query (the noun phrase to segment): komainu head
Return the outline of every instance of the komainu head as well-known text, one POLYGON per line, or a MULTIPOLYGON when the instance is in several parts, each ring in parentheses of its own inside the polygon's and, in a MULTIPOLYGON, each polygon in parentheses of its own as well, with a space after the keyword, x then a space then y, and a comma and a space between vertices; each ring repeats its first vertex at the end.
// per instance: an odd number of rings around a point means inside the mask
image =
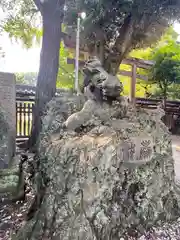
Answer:
POLYGON ((111 75, 106 72, 102 66, 100 61, 95 56, 88 61, 86 63, 83 69, 84 75, 84 87, 83 85, 85 95, 88 97, 103 101, 109 101, 116 100, 120 95, 123 89, 122 83, 120 81, 116 76, 111 75))

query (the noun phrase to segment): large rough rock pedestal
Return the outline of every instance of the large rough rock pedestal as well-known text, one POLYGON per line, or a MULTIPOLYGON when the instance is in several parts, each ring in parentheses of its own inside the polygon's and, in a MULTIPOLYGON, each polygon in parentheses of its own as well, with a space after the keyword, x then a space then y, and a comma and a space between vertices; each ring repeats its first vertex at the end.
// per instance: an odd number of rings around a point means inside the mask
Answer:
POLYGON ((144 230, 153 225, 168 220, 176 219, 179 214, 179 207, 174 185, 174 170, 170 136, 165 126, 154 113, 149 113, 144 110, 129 109, 125 118, 121 120, 121 107, 119 103, 115 103, 110 107, 105 104, 99 106, 99 114, 103 119, 94 116, 80 129, 76 132, 70 131, 62 131, 61 134, 57 131, 67 117, 65 110, 73 111, 74 107, 80 108, 80 100, 76 96, 55 100, 50 103, 47 116, 44 120, 44 135, 42 139, 40 150, 40 169, 36 181, 43 180, 41 187, 37 192, 43 191, 42 201, 37 212, 34 216, 27 224, 23 232, 24 237, 21 232, 17 239, 51 239, 49 236, 53 237, 52 239, 59 239, 63 240, 70 239, 91 240, 98 239, 110 239, 115 240, 129 233, 141 234, 144 230), (44 186, 46 190, 42 191, 44 186))
POLYGON ((160 224, 164 221, 174 220, 180 215, 178 195, 174 181, 174 162, 172 157, 171 140, 167 129, 160 119, 163 113, 161 109, 152 112, 141 109, 136 109, 126 102, 123 98, 109 102, 89 99, 85 104, 81 96, 70 95, 66 94, 50 102, 43 123, 43 129, 39 149, 39 155, 36 156, 37 168, 35 181, 37 194, 36 201, 31 211, 35 211, 23 228, 15 238, 19 240, 55 239, 53 240, 118 240, 122 237, 128 239, 128 235, 138 237, 147 229, 156 224, 160 224))

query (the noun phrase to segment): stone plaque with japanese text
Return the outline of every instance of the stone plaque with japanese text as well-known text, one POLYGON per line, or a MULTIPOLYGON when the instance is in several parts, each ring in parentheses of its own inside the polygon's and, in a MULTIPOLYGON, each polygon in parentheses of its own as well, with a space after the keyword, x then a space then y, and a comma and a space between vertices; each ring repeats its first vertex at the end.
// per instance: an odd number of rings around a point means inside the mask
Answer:
MULTIPOLYGON (((7 137, 6 139, 7 143, 1 143, 0 148, 6 144, 7 148, 4 159, 3 158, 1 155, 0 164, 0 168, 1 168, 7 165, 12 159, 14 155, 15 151, 16 128, 16 100, 15 79, 15 75, 11 73, 0 72, 0 108, 3 113, 7 123, 8 124, 7 137)), ((4 149, 3 152, 5 151, 4 149)))

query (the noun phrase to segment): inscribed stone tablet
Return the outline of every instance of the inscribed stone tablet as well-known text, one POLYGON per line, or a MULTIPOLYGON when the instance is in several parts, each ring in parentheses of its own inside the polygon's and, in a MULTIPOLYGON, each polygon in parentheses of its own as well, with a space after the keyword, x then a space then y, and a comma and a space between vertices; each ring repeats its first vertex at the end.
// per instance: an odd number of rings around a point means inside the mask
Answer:
POLYGON ((16 129, 16 105, 15 101, 16 101, 15 81, 15 75, 10 73, 8 73, 0 72, 0 108, 4 113, 8 126, 8 132, 7 149, 8 153, 6 153, 5 163, 8 164, 14 155, 15 151, 15 147, 16 129))

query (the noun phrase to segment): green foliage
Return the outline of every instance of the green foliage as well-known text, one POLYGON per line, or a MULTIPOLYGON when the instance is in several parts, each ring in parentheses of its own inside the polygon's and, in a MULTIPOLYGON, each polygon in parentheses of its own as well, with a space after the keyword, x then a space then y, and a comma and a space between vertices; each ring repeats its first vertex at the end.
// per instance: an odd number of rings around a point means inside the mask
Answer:
POLYGON ((24 47, 28 48, 32 47, 33 43, 38 43, 39 45, 42 35, 42 31, 40 27, 39 28, 40 19, 40 15, 35 5, 33 0, 9 0, 5 1, 1 1, 0 6, 6 13, 2 23, 3 30, 8 33, 10 38, 13 38, 18 41, 20 40, 23 43, 24 47))
MULTIPOLYGON (((131 1, 124 0, 108 1, 107 0, 99 1, 68 0, 67 2, 68 10, 66 16, 66 21, 72 26, 76 26, 77 14, 79 12, 85 11, 88 17, 82 22, 84 29, 81 34, 85 38, 88 43, 93 41, 98 42, 105 39, 105 45, 109 52, 114 50, 115 45, 117 52, 123 49, 117 47, 120 45, 126 48, 125 52, 127 52, 134 48, 144 46, 150 44, 153 48, 134 50, 130 53, 130 56, 147 60, 155 59, 155 51, 160 52, 160 45, 164 45, 166 42, 166 48, 170 47, 171 51, 176 51, 176 54, 168 55, 161 65, 162 69, 161 74, 165 76, 164 67, 167 74, 167 66, 173 66, 170 72, 168 72, 167 78, 173 78, 173 82, 178 82, 180 78, 176 74, 179 70, 178 59, 180 59, 175 48, 173 50, 173 42, 177 37, 177 33, 171 28, 169 28, 165 35, 160 40, 159 44, 154 47, 153 42, 158 39, 161 34, 166 27, 170 20, 176 19, 179 15, 179 9, 180 5, 179 1, 155 1, 151 0, 139 1, 141 0, 131 1), (129 17, 129 23, 125 22, 129 17), (124 38, 119 38, 119 36, 124 36, 124 38), (128 35, 130 41, 128 42, 128 35), (129 43, 127 45, 123 43, 129 43)), ((36 7, 33 0, 7 0, 0 3, 8 13, 4 23, 4 30, 9 33, 9 37, 15 37, 16 40, 22 40, 25 46, 30 48, 35 40, 39 43, 42 33, 38 26, 40 18, 36 7)), ((60 66, 57 81, 57 87, 73 88, 74 84, 74 65, 67 64, 68 50, 64 48, 63 44, 61 42, 60 55, 60 66)), ((136 89, 137 89, 136 96, 143 96, 148 91, 153 91, 154 86, 149 82, 147 83, 138 79, 136 89)), ((130 84, 130 78, 120 76, 121 81, 124 83, 124 93, 125 95, 129 94, 130 84)), ((17 75, 17 81, 29 84, 29 80, 25 79, 22 73, 17 75)), ((147 70, 138 69, 138 74, 148 74, 147 70)), ((130 69, 126 66, 121 65, 121 69, 126 70, 130 69)), ((80 82, 82 82, 82 74, 80 74, 80 82)))
MULTIPOLYGON (((129 57, 131 57, 144 60, 154 60, 154 55, 159 48, 165 44, 172 43, 173 41, 176 45, 176 43, 178 36, 178 35, 173 28, 174 27, 169 27, 158 43, 153 46, 153 48, 147 47, 149 48, 143 49, 138 49, 134 50, 129 53, 129 57)), ((163 96, 162 90, 160 89, 159 88, 157 84, 153 84, 153 82, 151 81, 146 81, 139 79, 137 79, 136 84, 136 97, 156 97, 158 98, 163 96)), ((120 76, 118 76, 123 84, 124 88, 123 94, 127 96, 130 94, 130 87, 131 81, 130 77, 120 76)), ((168 90, 168 97, 172 99, 177 99, 180 97, 180 93, 179 95, 178 92, 179 88, 177 84, 172 84, 172 86, 168 87, 167 92, 168 90), (178 89, 177 91, 174 90, 178 89)), ((145 69, 138 68, 137 71, 138 74, 147 75, 148 77, 149 73, 149 70, 145 69)), ((125 65, 126 64, 121 64, 120 66, 120 70, 131 71, 131 66, 125 65)), ((175 51, 177 59, 180 59, 177 53, 177 49, 175 49, 175 50, 171 48, 172 52, 174 52, 175 51)))
MULTIPOLYGON (((69 56, 69 49, 65 48, 63 42, 61 42, 60 49, 60 57, 59 70, 57 80, 57 88, 74 88, 75 73, 74 71, 75 69, 73 64, 67 64, 67 59, 69 56)), ((80 86, 83 80, 83 76, 80 71, 79 74, 79 82, 80 86)))
POLYGON ((160 40, 157 44, 157 46, 161 46, 161 44, 167 43, 173 41, 171 42, 176 42, 178 38, 179 34, 174 30, 173 26, 170 26, 166 31, 164 35, 162 36, 160 40))
MULTIPOLYGON (((175 83, 171 84, 168 88, 167 93, 169 101, 170 100, 179 100, 180 98, 180 85, 178 84, 173 84, 175 83)), ((164 94, 161 88, 156 87, 152 92, 151 98, 163 99, 164 98, 164 94)))
POLYGON ((151 56, 152 48, 149 47, 144 49, 139 49, 133 50, 130 52, 129 57, 141 59, 146 60, 150 60, 151 56))
POLYGON ((22 73, 16 73, 16 83, 21 84, 26 84, 25 77, 24 75, 26 74, 22 73))
POLYGON ((69 50, 65 48, 63 42, 61 42, 60 49, 60 59, 59 70, 57 80, 57 88, 73 88, 74 86, 74 65, 70 64, 67 64, 68 51, 69 50))
MULTIPOLYGON (((60 59, 59 70, 57 80, 57 88, 73 88, 74 86, 74 78, 75 80, 74 71, 74 65, 72 64, 67 64, 67 58, 69 55, 69 49, 65 48, 63 42, 61 42, 60 49, 60 59)), ((16 82, 19 84, 36 85, 37 73, 33 72, 28 72, 26 73, 16 73, 16 82)), ((82 75, 80 72, 80 81, 82 81, 82 75)))
POLYGON ((155 61, 155 64, 151 70, 149 74, 149 83, 151 83, 154 88, 151 92, 152 92, 151 98, 152 97, 160 98, 167 99, 165 98, 172 99, 180 99, 180 95, 179 93, 180 87, 179 82, 180 84, 180 46, 177 41, 178 36, 175 31, 171 28, 170 28, 154 49, 152 49, 150 58, 155 61))
POLYGON ((165 1, 159 0, 153 1, 155 0, 115 0, 111 1, 107 0, 98 0, 94 1, 90 0, 85 1, 83 0, 68 0, 67 3, 66 22, 70 25, 75 27, 76 25, 77 14, 80 12, 85 11, 88 17, 81 23, 84 25, 84 29, 82 33, 87 44, 92 47, 92 44, 97 50, 104 40, 105 52, 105 59, 114 55, 119 59, 120 63, 125 55, 133 49, 151 45, 158 40, 164 31, 172 21, 179 19, 180 13, 180 4, 179 0, 170 1, 172 0, 165 1))
POLYGON ((162 90, 167 91, 168 87, 173 83, 180 83, 180 45, 174 41, 170 40, 166 43, 165 43, 157 48, 155 50, 152 57, 155 62, 155 63, 150 73, 150 81, 157 84, 162 90))
MULTIPOLYGON (((177 41, 178 35, 175 31, 172 26, 167 29, 167 30, 158 43, 153 46, 153 48, 150 48, 134 50, 129 54, 130 57, 139 58, 145 60, 151 60, 156 61, 156 57, 160 58, 160 55, 163 59, 164 55, 163 54, 168 55, 169 53, 172 54, 173 62, 170 63, 173 64, 173 69, 169 69, 172 67, 168 64, 166 70, 168 73, 168 75, 174 73, 179 78, 179 69, 176 68, 176 64, 180 65, 179 64, 180 59, 179 52, 180 54, 179 48, 179 44, 175 41, 177 41), (171 70, 171 73, 169 73, 169 70, 171 70), (175 61, 175 66, 174 63, 174 59, 175 61)), ((163 88, 162 90, 159 86, 159 81, 156 81, 152 79, 152 73, 148 82, 143 80, 137 79, 136 90, 136 96, 143 97, 145 94, 145 97, 160 97, 164 96, 164 85, 163 83, 163 88)), ((179 89, 178 85, 169 83, 170 84, 166 89, 168 98, 174 99, 178 99, 179 97, 178 91, 174 90, 179 89)), ((143 69, 137 69, 137 73, 140 74, 149 76, 149 70, 143 69)), ((173 78, 172 82, 179 82, 179 79, 173 78)), ((156 64, 152 70, 153 72, 153 69, 157 66, 156 64)), ((162 79, 161 77, 161 82, 163 82, 162 79)), ((162 68, 163 73, 165 73, 162 68)), ((164 61, 163 64, 165 63, 164 61)))
POLYGON ((24 84, 34 86, 36 85, 37 73, 35 72, 28 72, 26 73, 16 73, 16 83, 20 84, 24 84))
POLYGON ((34 42, 38 43, 39 45, 42 35, 42 30, 41 30, 36 27, 32 25, 31 21, 26 21, 28 20, 19 16, 14 16, 16 17, 6 19, 6 22, 4 26, 4 31, 5 31, 10 34, 9 35, 10 38, 15 38, 17 41, 20 40, 26 48, 31 48, 34 42))

